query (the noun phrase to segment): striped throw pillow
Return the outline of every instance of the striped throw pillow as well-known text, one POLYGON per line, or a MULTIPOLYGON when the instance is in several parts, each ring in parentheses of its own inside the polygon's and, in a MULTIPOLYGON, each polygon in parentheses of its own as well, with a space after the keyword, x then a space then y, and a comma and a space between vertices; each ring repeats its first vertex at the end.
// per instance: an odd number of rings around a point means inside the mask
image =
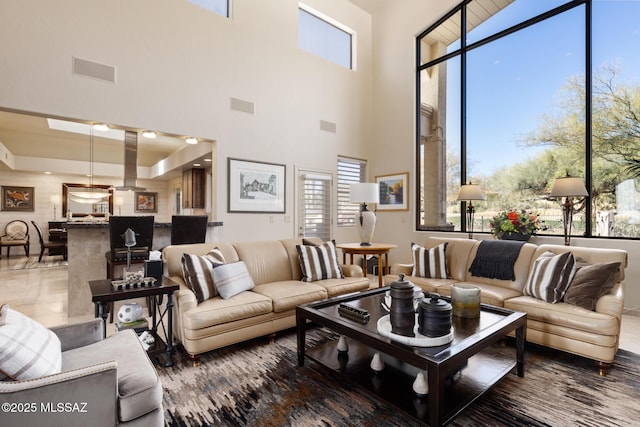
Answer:
POLYGON ((411 245, 412 258, 414 267, 413 266, 412 276, 430 278, 447 279, 449 276, 446 263, 446 248, 448 244, 447 242, 435 246, 434 248, 428 249, 413 243, 411 245))
POLYGON ((224 264, 225 260, 223 254, 218 248, 214 248, 204 256, 184 253, 182 259, 182 265, 183 275, 186 285, 195 293, 198 304, 217 295, 213 277, 213 269, 224 264))
POLYGON ((61 372, 61 343, 56 334, 42 325, 19 312, 11 309, 6 303, 0 307, 0 381, 15 380, 30 380, 61 372))
POLYGON ((247 269, 246 264, 242 261, 222 265, 213 270, 213 279, 215 283, 216 290, 223 299, 228 299, 244 291, 253 289, 255 285, 247 269))
POLYGON ((556 303, 562 301, 563 297, 572 281, 577 269, 575 257, 571 252, 566 252, 556 255, 548 250, 540 255, 535 261, 523 293, 526 295, 551 303, 556 303))
POLYGON ((340 279, 345 277, 339 263, 336 248, 333 242, 325 242, 320 245, 296 245, 302 274, 302 281, 306 282, 310 282, 327 279, 336 278, 340 279))

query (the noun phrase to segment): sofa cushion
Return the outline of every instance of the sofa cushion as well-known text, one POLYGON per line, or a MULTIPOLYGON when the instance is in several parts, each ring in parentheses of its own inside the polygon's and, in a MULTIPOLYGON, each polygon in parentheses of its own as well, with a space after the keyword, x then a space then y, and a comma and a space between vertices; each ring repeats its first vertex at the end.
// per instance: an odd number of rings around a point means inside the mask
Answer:
POLYGON ((161 382, 153 365, 143 348, 135 333, 131 330, 124 330, 96 343, 64 352, 62 356, 62 370, 67 371, 86 366, 115 360, 118 364, 118 406, 119 420, 123 422, 135 419, 154 410, 162 405, 163 392, 161 382))
POLYGON ((336 248, 334 242, 325 242, 319 245, 297 245, 296 247, 299 257, 302 276, 302 281, 307 282, 311 282, 319 280, 335 278, 342 279, 344 275, 338 262, 338 258, 336 248))
POLYGON ((313 284, 321 286, 326 289, 328 297, 331 297, 360 291, 369 289, 370 283, 369 279, 365 277, 346 277, 343 279, 329 279, 313 282, 313 284))
POLYGON ((56 334, 39 323, 12 309, 5 303, 0 308, 0 380, 29 380, 61 372, 61 343, 56 334))
POLYGON ((576 271, 576 265, 575 258, 571 252, 566 252, 561 254, 555 255, 551 252, 545 252, 536 259, 523 293, 550 303, 556 303, 561 301, 576 271))
POLYGON ((591 264, 579 259, 578 264, 578 270, 572 280, 564 296, 564 301, 571 304, 590 310, 595 310, 596 304, 599 298, 609 293, 615 284, 619 275, 620 262, 610 262, 591 264))
POLYGON ((244 291, 247 291, 253 289, 255 285, 243 261, 239 261, 234 263, 221 265, 212 270, 213 280, 216 289, 219 295, 224 299, 228 299, 244 291))
POLYGON ((266 296, 272 300, 273 308, 274 313, 283 312, 293 309, 298 305, 320 300, 327 298, 327 292, 325 288, 314 283, 301 283, 298 281, 284 281, 280 282, 275 282, 258 285, 251 291, 266 296))
POLYGON ((271 313, 273 309, 272 299, 251 291, 247 291, 236 295, 228 299, 224 299, 219 296, 210 299, 183 313, 181 319, 184 328, 190 330, 197 330, 207 328, 213 326, 258 316, 271 313))
POLYGON ((217 295, 217 293, 213 279, 213 269, 225 263, 224 257, 218 248, 214 248, 205 255, 201 256, 197 255, 184 253, 182 256, 183 277, 186 285, 194 292, 199 303, 217 295))
POLYGON ((448 243, 442 243, 432 248, 428 249, 418 245, 412 242, 411 247, 413 266, 412 276, 432 278, 447 279, 449 276, 446 263, 446 250, 448 243))

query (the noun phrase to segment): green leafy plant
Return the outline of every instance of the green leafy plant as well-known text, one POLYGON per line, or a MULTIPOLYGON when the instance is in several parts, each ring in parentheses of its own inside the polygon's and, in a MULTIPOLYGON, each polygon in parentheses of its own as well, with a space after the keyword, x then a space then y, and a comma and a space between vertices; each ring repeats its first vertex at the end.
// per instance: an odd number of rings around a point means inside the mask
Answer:
POLYGON ((493 218, 490 224, 491 228, 491 233, 495 236, 505 233, 530 234, 531 235, 535 234, 538 230, 544 229, 543 222, 539 218, 538 214, 528 212, 525 210, 517 210, 513 209, 511 210, 501 212, 493 218))

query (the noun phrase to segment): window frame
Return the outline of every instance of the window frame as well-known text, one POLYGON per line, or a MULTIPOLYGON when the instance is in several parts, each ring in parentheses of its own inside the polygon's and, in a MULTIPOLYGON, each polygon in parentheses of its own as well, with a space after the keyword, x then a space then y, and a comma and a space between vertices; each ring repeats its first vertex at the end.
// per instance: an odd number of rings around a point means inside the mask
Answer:
MULTIPOLYGON (((416 201, 415 206, 416 231, 435 231, 441 228, 421 224, 421 217, 422 191, 424 187, 420 172, 422 167, 421 150, 421 121, 422 109, 421 72, 457 56, 461 57, 460 87, 460 184, 467 182, 467 149, 466 106, 467 87, 466 74, 467 70, 466 55, 470 51, 570 10, 584 5, 585 25, 584 43, 585 53, 585 158, 585 184, 591 195, 592 181, 592 115, 593 81, 592 58, 592 0, 571 0, 536 16, 532 17, 468 45, 466 41, 467 29, 467 8, 471 1, 467 0, 461 2, 426 29, 416 36, 415 113, 415 185, 414 196, 416 201), (421 44, 423 39, 456 14, 461 13, 460 48, 440 56, 430 61, 422 62, 421 44)), ((590 195, 585 200, 585 237, 593 237, 592 220, 593 208, 590 195)), ((461 221, 461 229, 455 232, 467 233, 466 221, 461 221)), ((466 211, 466 203, 461 201, 461 212, 466 211)))

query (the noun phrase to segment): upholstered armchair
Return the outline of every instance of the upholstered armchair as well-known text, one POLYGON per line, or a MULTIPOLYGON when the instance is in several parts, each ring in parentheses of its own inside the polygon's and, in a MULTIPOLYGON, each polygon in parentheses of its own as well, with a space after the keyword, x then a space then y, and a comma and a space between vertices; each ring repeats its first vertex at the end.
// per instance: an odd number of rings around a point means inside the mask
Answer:
POLYGON ((162 386, 155 369, 134 332, 130 330, 122 331, 105 339, 102 319, 95 319, 83 323, 50 328, 58 336, 61 346, 61 372, 33 379, 14 381, 0 381, 0 401, 3 405, 0 415, 0 424, 5 427, 30 426, 164 426, 162 399, 162 386))
POLYGON ((0 236, 0 259, 2 247, 7 247, 7 258, 10 258, 10 249, 14 246, 18 247, 22 246, 25 252, 25 256, 29 256, 30 243, 29 238, 29 228, 27 222, 20 220, 12 220, 5 227, 4 234, 0 236))

